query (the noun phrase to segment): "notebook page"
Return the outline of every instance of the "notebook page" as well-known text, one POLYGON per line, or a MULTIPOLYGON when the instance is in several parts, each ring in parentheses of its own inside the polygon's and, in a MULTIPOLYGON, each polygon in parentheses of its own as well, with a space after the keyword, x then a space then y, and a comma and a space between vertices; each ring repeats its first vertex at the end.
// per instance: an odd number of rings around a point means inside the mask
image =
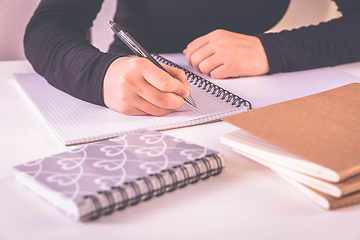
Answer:
POLYGON ((171 113, 161 117, 147 116, 128 116, 114 111, 107 108, 82 101, 71 96, 49 85, 46 80, 36 73, 20 73, 14 75, 18 83, 65 145, 70 145, 100 140, 117 136, 123 133, 129 132, 141 129, 147 129, 158 130, 198 124, 216 120, 226 116, 247 110, 246 106, 238 108, 198 88, 194 86, 192 96, 199 107, 195 108, 186 103, 181 109, 176 110, 171 113))

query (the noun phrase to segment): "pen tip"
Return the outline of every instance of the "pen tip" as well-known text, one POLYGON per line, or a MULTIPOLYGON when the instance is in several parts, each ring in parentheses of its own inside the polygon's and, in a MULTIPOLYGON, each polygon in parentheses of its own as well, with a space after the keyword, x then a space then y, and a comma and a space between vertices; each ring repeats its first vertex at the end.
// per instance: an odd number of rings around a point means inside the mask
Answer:
POLYGON ((113 25, 115 23, 111 20, 109 20, 109 25, 113 25))
POLYGON ((194 107, 197 108, 197 106, 194 100, 191 96, 190 94, 189 96, 188 96, 185 98, 186 102, 187 102, 194 107))

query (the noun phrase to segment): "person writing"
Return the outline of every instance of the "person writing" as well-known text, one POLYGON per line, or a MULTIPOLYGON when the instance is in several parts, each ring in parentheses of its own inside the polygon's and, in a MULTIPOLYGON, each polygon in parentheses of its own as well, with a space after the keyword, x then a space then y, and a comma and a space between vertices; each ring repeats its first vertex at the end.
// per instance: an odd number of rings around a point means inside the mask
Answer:
MULTIPOLYGON (((343 17, 317 25, 276 33, 264 33, 278 22, 287 10, 290 0, 216 0, 192 0, 174 1, 156 0, 152 1, 140 0, 118 0, 114 21, 121 24, 149 53, 183 52, 189 64, 198 70, 215 78, 223 78, 259 75, 301 70, 352 62, 360 60, 360 2, 355 0, 335 0, 343 17)), ((147 114, 161 116, 181 107, 184 103, 184 98, 192 92, 183 71, 168 66, 164 66, 170 75, 156 66, 146 59, 131 57, 132 52, 120 39, 115 38, 108 52, 104 53, 95 48, 85 37, 101 7, 103 0, 42 0, 27 26, 24 41, 25 54, 37 73, 45 77, 50 84, 80 99, 110 108, 121 113, 132 115, 143 115, 147 114)))

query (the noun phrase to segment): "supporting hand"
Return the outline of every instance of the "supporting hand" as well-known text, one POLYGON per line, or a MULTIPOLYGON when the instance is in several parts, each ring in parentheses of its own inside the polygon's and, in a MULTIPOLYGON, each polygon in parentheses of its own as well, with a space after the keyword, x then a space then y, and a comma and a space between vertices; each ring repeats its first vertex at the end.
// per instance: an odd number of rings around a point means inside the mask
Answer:
POLYGON ((246 76, 252 76, 266 74, 269 70, 269 66, 265 51, 259 38, 252 36, 230 32, 225 30, 216 30, 208 34, 198 38, 191 42, 183 52, 186 56, 187 62, 196 69, 201 72, 209 75, 214 78, 224 78, 246 76))

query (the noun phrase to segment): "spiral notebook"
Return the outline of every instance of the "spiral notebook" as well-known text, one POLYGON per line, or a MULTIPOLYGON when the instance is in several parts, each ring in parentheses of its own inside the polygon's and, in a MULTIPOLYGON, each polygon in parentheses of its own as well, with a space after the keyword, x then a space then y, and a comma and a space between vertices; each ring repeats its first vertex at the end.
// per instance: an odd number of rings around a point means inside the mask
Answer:
POLYGON ((96 219, 103 215, 107 215, 127 207, 177 189, 221 173, 224 166, 222 156, 219 152, 155 131, 142 130, 137 132, 130 133, 116 138, 78 146, 73 148, 69 151, 43 158, 13 167, 16 180, 75 220, 83 220, 96 219))
MULTIPOLYGON (((51 86, 46 80, 36 73, 20 73, 14 75, 19 84, 43 116, 48 123, 65 145, 72 145, 106 139, 118 136, 121 134, 134 131, 141 129, 160 130, 194 125, 219 120, 223 117, 251 109, 251 104, 247 101, 197 75, 187 70, 185 70, 189 82, 194 86, 192 96, 198 104, 197 109, 186 103, 181 108, 161 117, 151 116, 129 116, 119 113, 108 108, 88 103, 73 97, 51 86)), ((168 64, 181 68, 181 67, 167 60, 168 64)), ((157 60, 164 61, 163 57, 156 55, 157 60)))

